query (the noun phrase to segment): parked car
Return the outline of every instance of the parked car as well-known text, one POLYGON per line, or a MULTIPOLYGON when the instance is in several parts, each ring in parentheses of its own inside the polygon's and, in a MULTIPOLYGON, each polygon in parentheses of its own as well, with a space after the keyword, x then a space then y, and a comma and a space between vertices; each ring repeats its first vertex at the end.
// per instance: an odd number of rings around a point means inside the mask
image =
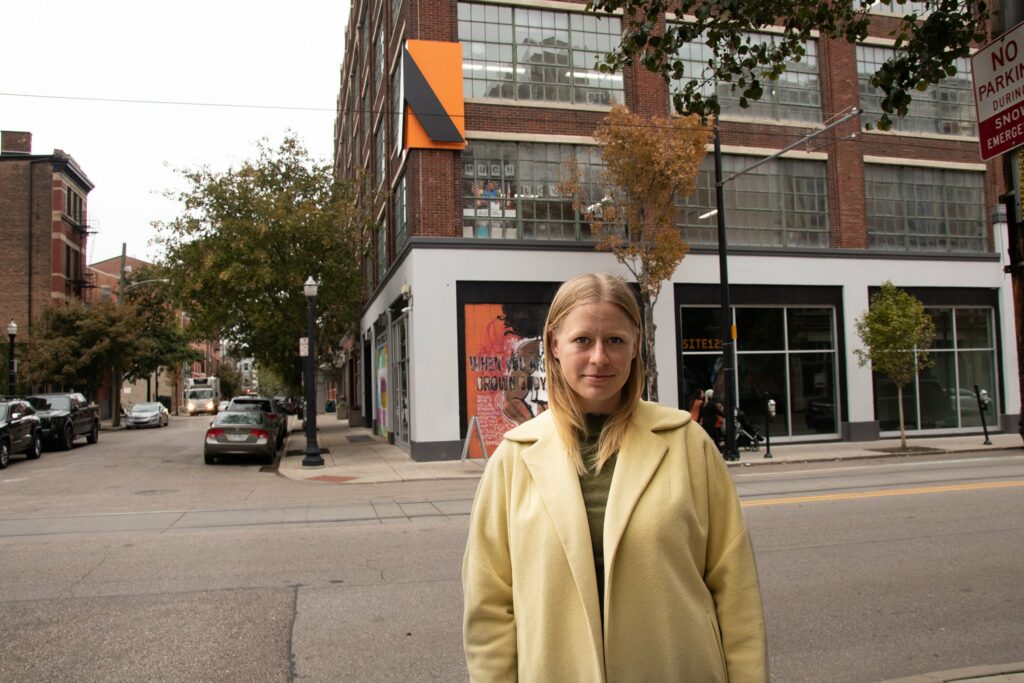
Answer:
POLYGON ((11 454, 24 453, 28 459, 38 459, 42 452, 42 434, 39 418, 30 404, 22 399, 12 398, 0 399, 0 469, 7 468, 11 454))
POLYGON ((100 421, 97 407, 89 403, 85 396, 77 392, 36 394, 26 398, 31 405, 40 419, 43 441, 62 450, 71 450, 76 438, 84 436, 91 445, 97 443, 100 429, 100 421))
POLYGON ((163 427, 169 425, 169 412, 163 404, 156 402, 145 402, 133 405, 126 413, 125 418, 125 428, 129 429, 143 427, 163 427))
POLYGON ((230 404, 230 400, 221 400, 218 405, 218 409, 217 412, 223 412, 228 410, 230 404))
POLYGON ((204 446, 204 462, 208 465, 214 463, 217 457, 227 455, 247 455, 260 457, 269 464, 273 462, 277 450, 275 438, 276 430, 263 411, 256 409, 239 411, 227 411, 217 415, 206 432, 204 446))
POLYGON ((273 426, 276 447, 280 448, 283 446, 287 430, 287 416, 274 399, 260 396, 242 396, 233 398, 229 406, 228 411, 246 411, 257 410, 263 412, 273 426))

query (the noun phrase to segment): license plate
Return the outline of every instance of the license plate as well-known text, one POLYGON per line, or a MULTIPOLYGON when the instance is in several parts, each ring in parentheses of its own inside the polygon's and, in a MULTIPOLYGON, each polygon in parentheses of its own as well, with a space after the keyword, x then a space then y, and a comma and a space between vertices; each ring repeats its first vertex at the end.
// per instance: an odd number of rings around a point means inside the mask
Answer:
POLYGON ((235 442, 239 442, 247 440, 248 435, 244 434, 228 434, 227 437, 229 441, 235 442))

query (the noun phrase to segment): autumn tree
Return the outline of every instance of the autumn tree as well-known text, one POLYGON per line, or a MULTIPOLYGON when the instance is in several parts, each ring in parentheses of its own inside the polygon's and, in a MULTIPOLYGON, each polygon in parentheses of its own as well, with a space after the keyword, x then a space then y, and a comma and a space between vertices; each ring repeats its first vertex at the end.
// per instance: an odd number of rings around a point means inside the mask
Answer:
POLYGON ((671 277, 690 249, 674 223, 678 209, 675 202, 694 192, 709 130, 693 116, 670 119, 655 117, 649 118, 629 112, 624 106, 616 105, 594 133, 606 169, 599 183, 584 183, 577 164, 570 164, 562 190, 573 197, 573 206, 585 219, 598 239, 597 249, 611 251, 635 279, 639 289, 645 334, 646 385, 648 398, 657 401, 658 393, 653 310, 663 283, 671 277))
POLYGON ((871 363, 872 370, 890 378, 897 387, 897 398, 901 444, 902 448, 906 449, 906 435, 903 402, 903 390, 920 372, 934 363, 929 354, 935 334, 934 323, 921 302, 906 291, 899 289, 890 281, 885 281, 878 292, 871 297, 869 307, 855 323, 855 328, 865 348, 855 350, 861 367, 871 363))
POLYGON ((823 36, 858 44, 866 38, 872 21, 879 19, 888 27, 897 24, 886 37, 894 40, 894 56, 880 66, 871 78, 871 85, 882 90, 880 129, 889 129, 893 116, 905 117, 914 93, 957 73, 956 59, 968 57, 972 46, 985 41, 990 8, 986 0, 926 0, 927 11, 904 9, 902 0, 842 0, 834 2, 811 0, 591 0, 587 8, 603 14, 622 13, 623 29, 621 44, 603 57, 602 71, 614 71, 636 62, 682 87, 673 96, 676 112, 697 114, 705 120, 721 113, 717 94, 707 94, 706 84, 729 84, 738 95, 741 108, 758 99, 785 70, 788 63, 804 58, 807 41, 823 36), (680 47, 702 40, 712 54, 700 73, 688 73, 679 55, 680 47), (889 7, 902 18, 871 16, 869 9, 881 5, 889 7), (751 34, 772 26, 772 41, 762 41, 751 34), (667 11, 687 21, 664 22, 667 11))
POLYGON ((291 388, 299 387, 302 369, 297 340, 306 334, 306 302, 301 285, 310 275, 319 281, 317 337, 321 357, 327 359, 356 321, 361 300, 360 263, 350 235, 357 234, 365 242, 366 227, 356 199, 358 183, 336 180, 329 163, 313 159, 296 138, 290 135, 275 149, 265 140, 258 144, 256 158, 220 172, 207 167, 181 171, 187 189, 169 195, 181 203, 182 213, 170 223, 158 223, 159 242, 165 250, 163 266, 183 309, 190 317, 192 334, 231 341, 244 355, 253 356, 262 368, 274 370, 291 388))

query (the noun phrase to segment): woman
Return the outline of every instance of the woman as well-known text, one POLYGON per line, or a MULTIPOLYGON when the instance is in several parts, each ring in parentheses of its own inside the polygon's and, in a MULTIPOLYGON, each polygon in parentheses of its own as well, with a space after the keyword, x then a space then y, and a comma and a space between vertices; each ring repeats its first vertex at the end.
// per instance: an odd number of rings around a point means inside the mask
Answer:
POLYGON ((463 567, 465 651, 472 681, 581 682, 764 681, 768 679, 762 610, 752 551, 734 488, 715 446, 686 413, 640 400, 645 379, 640 356, 640 311, 631 290, 622 280, 601 274, 580 276, 561 285, 552 303, 544 329, 549 410, 508 432, 484 471, 474 504, 463 567))

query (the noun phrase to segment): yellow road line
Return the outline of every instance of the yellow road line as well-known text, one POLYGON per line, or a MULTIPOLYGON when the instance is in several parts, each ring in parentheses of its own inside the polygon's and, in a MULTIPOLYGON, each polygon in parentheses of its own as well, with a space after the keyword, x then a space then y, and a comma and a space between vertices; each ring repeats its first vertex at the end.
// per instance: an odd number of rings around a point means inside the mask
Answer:
POLYGON ((776 505, 843 500, 851 500, 895 496, 992 489, 1012 487, 1024 487, 1024 481, 1006 481, 1004 482, 995 482, 922 487, 859 492, 840 493, 745 501, 741 501, 741 507, 758 507, 776 505))

